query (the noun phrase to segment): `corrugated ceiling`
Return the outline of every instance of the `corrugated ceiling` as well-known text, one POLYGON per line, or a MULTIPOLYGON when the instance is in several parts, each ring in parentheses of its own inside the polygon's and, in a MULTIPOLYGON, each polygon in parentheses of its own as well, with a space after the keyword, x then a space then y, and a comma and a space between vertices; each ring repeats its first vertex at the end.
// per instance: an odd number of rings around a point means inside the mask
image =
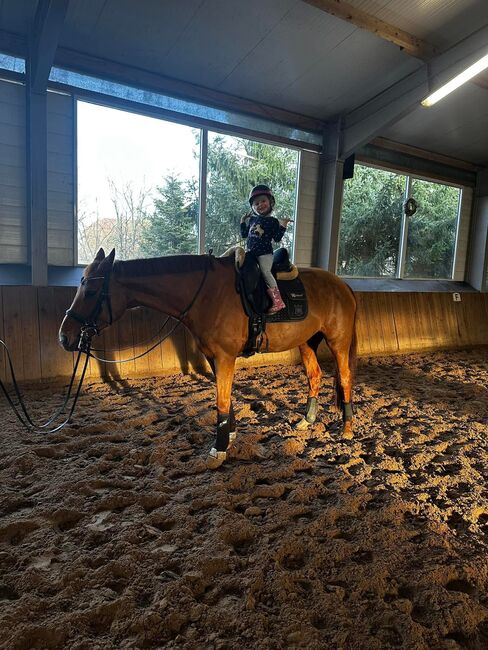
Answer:
MULTIPOLYGON (((62 47, 283 109, 326 120, 352 111, 423 65, 421 61, 380 37, 299 0, 123 0, 71 0, 59 44, 62 47)), ((431 111, 417 110, 383 131, 380 135, 483 164, 488 164, 484 135, 488 110, 488 90, 471 85, 465 91, 431 111)), ((349 5, 426 41, 442 51, 461 41, 488 22, 488 0, 348 0, 349 5)), ((28 33, 37 4, 34 0, 0 0, 0 29, 23 35, 28 33)))

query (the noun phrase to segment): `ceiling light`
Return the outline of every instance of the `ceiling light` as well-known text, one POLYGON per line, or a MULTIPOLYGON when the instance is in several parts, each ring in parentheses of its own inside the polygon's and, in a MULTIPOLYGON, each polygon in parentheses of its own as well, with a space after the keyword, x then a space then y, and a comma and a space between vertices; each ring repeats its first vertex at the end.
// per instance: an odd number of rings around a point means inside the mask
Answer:
POLYGON ((427 107, 431 106, 474 77, 486 68, 488 67, 488 54, 479 60, 444 85, 421 102, 423 106, 427 107))

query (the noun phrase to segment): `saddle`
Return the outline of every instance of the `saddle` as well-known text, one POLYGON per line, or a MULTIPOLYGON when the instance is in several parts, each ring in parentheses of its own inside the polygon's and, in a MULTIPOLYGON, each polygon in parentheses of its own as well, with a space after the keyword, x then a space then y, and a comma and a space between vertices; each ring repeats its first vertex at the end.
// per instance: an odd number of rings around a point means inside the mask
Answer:
POLYGON ((303 320, 308 315, 308 308, 305 290, 297 269, 290 261, 287 249, 281 248, 274 253, 273 260, 272 273, 276 279, 283 300, 286 306, 283 310, 270 315, 266 313, 271 304, 257 259, 250 253, 245 253, 242 248, 235 251, 236 259, 236 289, 240 295, 243 308, 249 319, 249 336, 241 356, 250 356, 256 352, 262 351, 266 353, 267 349, 261 350, 265 336, 266 323, 273 322, 286 322, 303 320))

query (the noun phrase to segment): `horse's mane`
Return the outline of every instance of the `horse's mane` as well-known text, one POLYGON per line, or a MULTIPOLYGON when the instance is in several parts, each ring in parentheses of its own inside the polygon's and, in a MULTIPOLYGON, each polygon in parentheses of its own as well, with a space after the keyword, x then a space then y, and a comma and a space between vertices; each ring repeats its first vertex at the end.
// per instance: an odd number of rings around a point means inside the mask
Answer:
POLYGON ((205 255, 192 255, 188 254, 145 259, 127 260, 128 261, 116 260, 113 266, 113 273, 120 277, 126 277, 159 275, 185 273, 204 270, 208 264, 212 265, 216 262, 222 263, 225 259, 226 263, 230 258, 216 258, 205 255))

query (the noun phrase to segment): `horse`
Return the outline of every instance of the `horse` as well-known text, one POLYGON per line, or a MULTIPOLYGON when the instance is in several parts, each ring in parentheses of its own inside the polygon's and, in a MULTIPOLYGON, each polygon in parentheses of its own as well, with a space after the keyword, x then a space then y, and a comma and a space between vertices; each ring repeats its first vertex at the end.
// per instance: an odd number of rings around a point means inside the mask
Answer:
MULTIPOLYGON (((91 264, 86 267, 72 304, 66 312, 59 330, 59 342, 66 351, 74 351, 83 343, 83 339, 100 333, 123 315, 126 310, 141 306, 152 308, 177 319, 191 332, 199 349, 207 359, 215 377, 216 388, 217 426, 215 443, 207 456, 207 466, 214 470, 226 460, 228 446, 236 437, 236 426, 231 397, 236 359, 242 352, 248 338, 248 319, 244 312, 236 287, 234 260, 229 257, 214 257, 210 255, 181 255, 125 261, 115 260, 115 249, 107 256, 101 247, 91 264)), ((347 440, 353 437, 352 391, 356 356, 356 299, 350 287, 338 276, 318 268, 303 268, 299 270, 308 300, 308 314, 302 321, 266 323, 267 352, 282 352, 298 346, 307 377, 309 389, 305 415, 295 428, 305 429, 315 423, 322 372, 316 354, 320 341, 325 340, 335 362, 335 403, 343 418, 342 436, 347 440)))

